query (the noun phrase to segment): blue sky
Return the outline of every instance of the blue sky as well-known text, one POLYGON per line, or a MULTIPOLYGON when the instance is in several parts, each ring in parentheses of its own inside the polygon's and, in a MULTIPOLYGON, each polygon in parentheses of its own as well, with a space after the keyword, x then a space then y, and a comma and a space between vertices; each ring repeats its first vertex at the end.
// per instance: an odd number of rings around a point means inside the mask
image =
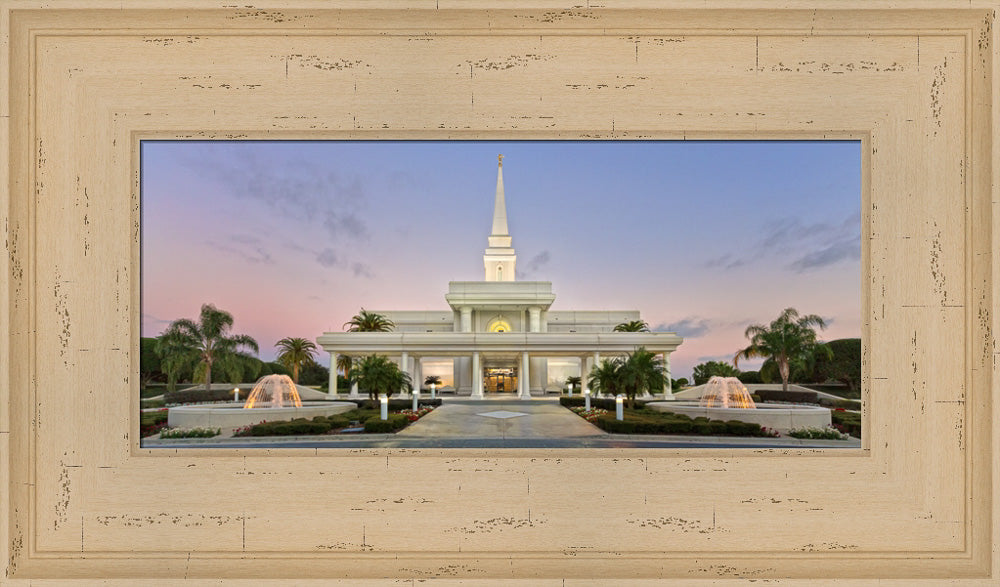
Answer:
POLYGON ((504 154, 504 179, 510 232, 518 257, 518 279, 553 281, 554 310, 638 309, 654 329, 676 331, 687 339, 672 357, 674 377, 689 376, 694 365, 705 360, 727 360, 748 343, 742 333, 750 323, 767 323, 788 306, 829 320, 823 339, 860 336, 860 145, 857 141, 478 142, 216 142, 143 142, 143 336, 157 335, 172 319, 195 316, 205 301, 235 314, 234 330, 257 338, 263 359, 274 358, 273 342, 290 335, 314 339, 325 331, 336 331, 362 307, 375 310, 446 310, 447 281, 483 279, 482 256, 491 224, 498 152, 504 154))

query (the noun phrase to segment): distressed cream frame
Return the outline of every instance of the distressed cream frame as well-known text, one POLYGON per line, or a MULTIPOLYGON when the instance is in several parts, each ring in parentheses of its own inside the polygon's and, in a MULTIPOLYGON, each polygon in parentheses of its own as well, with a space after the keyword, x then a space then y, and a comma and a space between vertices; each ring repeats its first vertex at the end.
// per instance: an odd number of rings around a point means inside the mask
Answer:
POLYGON ((503 578, 531 585, 602 583, 637 584, 666 579, 677 585, 778 578, 789 584, 870 584, 872 578, 900 578, 900 584, 995 584, 1000 568, 995 492, 1000 444, 997 387, 998 203, 996 1, 802 2, 557 1, 469 2, 208 2, 184 0, 2 1, 3 44, 2 179, 3 270, 0 330, 0 543, 4 584, 27 585, 33 577, 83 585, 101 577, 126 586, 140 579, 229 579, 370 580, 371 585, 437 577, 438 583, 485 584, 503 578), (138 143, 144 138, 498 138, 569 139, 824 138, 860 138, 863 152, 862 236, 865 442, 855 451, 769 450, 142 450, 137 441, 139 250, 138 143))

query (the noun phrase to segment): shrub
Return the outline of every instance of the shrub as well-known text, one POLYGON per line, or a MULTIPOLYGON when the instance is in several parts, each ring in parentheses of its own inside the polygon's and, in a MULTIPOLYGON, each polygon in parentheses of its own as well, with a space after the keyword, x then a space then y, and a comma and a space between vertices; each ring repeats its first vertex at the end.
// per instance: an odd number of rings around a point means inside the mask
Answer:
POLYGON ((757 384, 762 383, 759 371, 743 371, 738 374, 737 377, 741 383, 748 384, 757 384))
POLYGON ((387 420, 382 420, 378 418, 369 418, 364 423, 364 433, 390 433, 395 432, 407 426, 409 422, 405 414, 390 414, 387 420))
POLYGON ((817 393, 814 391, 799 391, 791 390, 785 391, 778 389, 761 389, 756 391, 756 395, 760 397, 762 401, 766 402, 771 401, 777 401, 797 403, 817 403, 817 393))
POLYGON ((831 413, 831 420, 834 426, 839 430, 857 438, 861 438, 862 431, 861 418, 861 414, 856 412, 850 412, 834 409, 831 413))
POLYGON ((160 431, 159 438, 163 439, 176 438, 207 438, 216 436, 220 434, 221 430, 217 428, 192 428, 188 429, 176 428, 171 429, 167 428, 160 431))

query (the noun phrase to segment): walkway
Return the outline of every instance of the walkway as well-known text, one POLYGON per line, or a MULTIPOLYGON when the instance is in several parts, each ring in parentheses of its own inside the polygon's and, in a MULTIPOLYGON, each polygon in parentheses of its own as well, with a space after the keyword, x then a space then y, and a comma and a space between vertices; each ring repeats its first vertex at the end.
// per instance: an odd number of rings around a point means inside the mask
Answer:
POLYGON ((471 439, 542 439, 594 437, 606 435, 602 430, 561 406, 556 398, 546 399, 519 400, 514 398, 503 397, 480 400, 449 398, 440 407, 395 435, 402 439, 430 438, 441 439, 460 438, 471 439))

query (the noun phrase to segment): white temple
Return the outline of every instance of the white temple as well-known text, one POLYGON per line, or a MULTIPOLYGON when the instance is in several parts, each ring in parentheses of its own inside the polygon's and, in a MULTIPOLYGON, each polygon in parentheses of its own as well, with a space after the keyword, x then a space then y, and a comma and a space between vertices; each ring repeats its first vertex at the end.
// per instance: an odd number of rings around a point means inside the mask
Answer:
MULTIPOLYGON (((669 373, 669 356, 684 340, 674 333, 632 333, 612 332, 619 323, 641 319, 638 310, 606 311, 549 311, 555 299, 550 281, 515 281, 516 256, 508 230, 501 155, 499 160, 492 227, 484 257, 484 281, 452 281, 445 298, 451 310, 441 311, 376 311, 396 323, 394 331, 389 333, 327 332, 316 340, 331 356, 330 395, 337 397, 336 368, 337 355, 359 356, 377 354, 395 357, 416 384, 422 383, 425 372, 450 367, 443 378, 446 387, 458 394, 481 398, 489 394, 516 393, 522 400, 561 388, 561 381, 549 377, 549 362, 582 377, 585 383, 590 369, 604 357, 629 353, 640 347, 663 355, 669 373)), ((663 394, 671 398, 669 383, 663 394)), ((351 396, 358 396, 358 389, 351 389, 351 396)))

